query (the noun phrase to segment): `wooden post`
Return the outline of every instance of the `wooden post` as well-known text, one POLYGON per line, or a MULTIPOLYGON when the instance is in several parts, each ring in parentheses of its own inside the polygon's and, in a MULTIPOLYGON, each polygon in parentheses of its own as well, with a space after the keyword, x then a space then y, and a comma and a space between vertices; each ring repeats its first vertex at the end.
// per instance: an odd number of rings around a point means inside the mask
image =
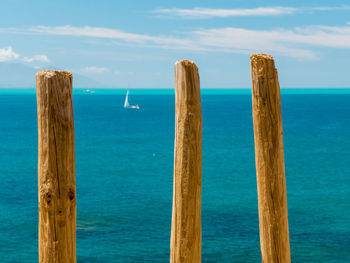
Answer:
POLYGON ((72 76, 70 72, 50 71, 39 71, 36 76, 37 90, 38 132, 38 170, 39 226, 39 263, 76 263, 76 201, 75 168, 74 129, 72 93, 72 76))
POLYGON ((197 263, 201 262, 201 193, 202 171, 202 120, 200 90, 200 84, 198 70, 194 62, 184 60, 175 62, 175 96, 176 104, 175 113, 176 119, 175 142, 174 171, 173 198, 170 263, 197 263))
POLYGON ((251 59, 252 85, 253 119, 254 125, 255 149, 257 179, 259 215, 260 241, 262 262, 267 263, 286 263, 290 262, 290 255, 287 200, 285 176, 282 121, 280 91, 278 77, 273 58, 269 55, 261 54, 252 54, 251 59))

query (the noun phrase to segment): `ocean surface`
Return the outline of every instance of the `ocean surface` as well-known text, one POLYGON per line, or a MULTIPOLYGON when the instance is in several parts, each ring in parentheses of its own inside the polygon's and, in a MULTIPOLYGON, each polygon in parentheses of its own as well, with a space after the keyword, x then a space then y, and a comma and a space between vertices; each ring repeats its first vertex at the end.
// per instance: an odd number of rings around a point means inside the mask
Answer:
MULTIPOLYGON (((130 103, 141 105, 140 111, 123 109, 125 91, 97 90, 94 94, 75 90, 73 95, 76 140, 77 226, 77 262, 169 262, 172 195, 174 135, 174 96, 171 90, 149 91, 131 90, 130 103)), ((282 90, 282 104, 290 238, 292 262, 350 262, 350 90, 282 90)), ((202 262, 260 262, 257 193, 250 90, 202 91, 203 129, 202 243, 202 262)), ((0 262, 37 262, 38 238, 37 174, 37 119, 35 89, 13 90, 0 90, 0 262)))

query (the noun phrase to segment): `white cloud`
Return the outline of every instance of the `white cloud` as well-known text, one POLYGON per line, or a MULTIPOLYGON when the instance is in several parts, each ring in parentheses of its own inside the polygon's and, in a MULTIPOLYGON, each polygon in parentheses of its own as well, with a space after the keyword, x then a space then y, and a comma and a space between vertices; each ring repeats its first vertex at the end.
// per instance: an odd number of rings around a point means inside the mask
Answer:
POLYGON ((62 35, 88 37, 102 38, 121 39, 126 39, 135 42, 141 43, 147 41, 150 37, 146 35, 135 34, 131 33, 127 33, 119 30, 106 28, 94 27, 75 27, 68 25, 64 26, 53 27, 43 26, 38 26, 29 28, 29 31, 43 34, 62 35))
POLYGON ((210 18, 217 17, 221 18, 237 16, 274 16, 289 15, 297 13, 311 12, 316 11, 329 11, 346 10, 350 10, 350 6, 319 7, 285 7, 277 6, 273 7, 260 7, 248 9, 220 9, 204 8, 182 9, 177 8, 163 9, 157 9, 152 11, 162 16, 173 16, 185 18, 210 18))
MULTIPOLYGON (((67 26, 57 28, 48 26, 44 32, 50 32, 50 34, 64 34, 71 35, 74 31, 77 36, 81 36, 83 31, 84 36, 115 39, 126 42, 146 46, 168 49, 177 49, 222 52, 244 53, 255 52, 271 52, 282 55, 307 59, 316 59, 316 54, 308 47, 315 46, 338 48, 350 48, 350 26, 338 27, 318 26, 290 29, 255 30, 240 28, 232 28, 206 29, 189 32, 180 37, 166 36, 154 36, 125 33, 119 30, 100 28, 94 28, 86 27, 82 28, 67 26), (64 27, 68 32, 63 31, 64 27)), ((40 27, 41 30, 45 27, 40 27)))
POLYGON ((9 47, 1 48, 0 49, 0 62, 18 61, 27 62, 25 63, 38 62, 48 62, 50 61, 46 55, 35 55, 32 57, 21 56, 21 55, 15 52, 11 46, 7 46, 9 47))
POLYGON ((286 15, 295 13, 299 9, 290 7, 257 7, 259 8, 245 9, 215 9, 205 8, 183 9, 174 8, 168 9, 158 9, 153 12, 164 15, 167 14, 173 16, 177 16, 187 18, 202 18, 219 17, 242 16, 273 16, 286 15))
POLYGON ((21 56, 12 50, 14 49, 10 46, 7 47, 3 48, 0 48, 0 62, 4 62, 16 60, 21 56))
POLYGON ((321 7, 316 7, 308 8, 304 8, 304 10, 317 11, 341 11, 350 10, 350 6, 346 5, 342 6, 336 6, 330 7, 332 6, 325 7, 327 6, 321 7))
MULTIPOLYGON (((68 36, 85 37, 100 38, 118 40, 136 44, 140 44, 155 43, 165 45, 185 45, 186 41, 179 38, 168 36, 153 36, 141 34, 130 33, 115 29, 95 27, 75 27, 68 25, 64 26, 53 27, 43 26, 38 26, 29 28, 22 33, 26 33, 31 32, 35 33, 55 35, 63 35, 68 36)), ((5 32, 11 33, 12 28, 5 32)), ((20 30, 15 30, 17 35, 20 31, 20 30)), ((4 33, 5 29, 0 30, 4 33)))
POLYGON ((259 30, 250 30, 239 28, 223 28, 221 29, 201 30, 193 32, 197 40, 196 42, 210 49, 221 50, 225 52, 250 53, 255 52, 269 52, 273 54, 277 54, 302 59, 316 59, 317 55, 311 50, 289 44, 296 34, 292 31, 282 30, 273 30, 269 31, 259 30))
MULTIPOLYGON (((174 35, 166 35, 156 36, 124 32, 116 29, 92 27, 75 27, 71 26, 53 27, 40 26, 31 28, 24 30, 27 35, 29 32, 43 34, 60 35, 106 39, 110 39, 112 43, 116 45, 131 46, 138 48, 155 48, 179 50, 215 52, 238 53, 268 52, 274 55, 280 55, 304 59, 317 59, 317 54, 314 50, 315 47, 340 48, 350 49, 350 25, 347 24, 341 27, 331 26, 311 26, 288 29, 278 28, 280 29, 258 30, 231 27, 212 29, 203 29, 194 31, 184 32, 174 35)), ((105 72, 107 68, 88 67, 84 71, 99 72, 105 72)), ((16 29, 16 34, 20 31, 16 29)))
POLYGON ((80 71, 86 73, 100 73, 107 72, 108 70, 108 68, 104 67, 89 66, 89 67, 82 68, 80 71))
POLYGON ((35 61, 42 62, 50 62, 50 61, 46 55, 36 55, 32 57, 24 57, 21 59, 25 62, 29 62, 28 63, 35 61))
POLYGON ((343 48, 350 49, 350 26, 342 27, 314 26, 312 27, 297 28, 289 30, 284 29, 264 30, 251 30, 239 28, 229 28, 206 30, 201 30, 194 32, 197 42, 208 47, 213 47, 226 50, 238 49, 252 51, 270 52, 287 56, 305 59, 317 59, 317 54, 313 51, 313 47, 343 48))

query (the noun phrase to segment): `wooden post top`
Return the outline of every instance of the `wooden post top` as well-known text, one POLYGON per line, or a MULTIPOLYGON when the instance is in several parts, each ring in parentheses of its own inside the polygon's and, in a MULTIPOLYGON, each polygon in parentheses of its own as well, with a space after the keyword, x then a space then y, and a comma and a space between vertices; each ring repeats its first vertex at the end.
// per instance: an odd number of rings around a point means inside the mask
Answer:
POLYGON ((255 54, 252 54, 251 56, 251 60, 265 59, 270 60, 274 60, 274 58, 270 55, 268 54, 259 53, 255 54))
POLYGON ((199 77, 198 68, 194 62, 189 60, 180 60, 175 63, 175 91, 176 89, 175 96, 176 104, 180 103, 184 105, 182 106, 192 110, 196 109, 201 106, 200 99, 200 81, 199 77))
POLYGON ((251 58, 252 73, 257 73, 257 76, 260 77, 265 74, 268 73, 269 75, 270 71, 269 73, 270 69, 274 75, 275 73, 275 66, 274 59, 271 55, 267 54, 253 54, 252 53, 251 58))
POLYGON ((59 75, 63 77, 72 78, 72 73, 71 73, 67 71, 62 71, 46 70, 41 70, 39 71, 38 71, 36 75, 37 77, 39 76, 43 76, 47 78, 51 78, 57 75, 59 75))
MULTIPOLYGON (((278 81, 277 70, 275 66, 274 58, 268 54, 251 54, 251 64, 252 86, 252 95, 262 103, 256 103, 255 107, 259 108, 267 103, 262 102, 267 99, 272 96, 272 97, 277 95, 277 92, 279 95, 280 90, 278 81)), ((275 101, 275 99, 272 100, 275 101)))
POLYGON ((179 60, 175 62, 175 66, 179 64, 181 64, 185 66, 193 66, 198 70, 197 66, 196 66, 195 62, 194 62, 190 60, 179 60))

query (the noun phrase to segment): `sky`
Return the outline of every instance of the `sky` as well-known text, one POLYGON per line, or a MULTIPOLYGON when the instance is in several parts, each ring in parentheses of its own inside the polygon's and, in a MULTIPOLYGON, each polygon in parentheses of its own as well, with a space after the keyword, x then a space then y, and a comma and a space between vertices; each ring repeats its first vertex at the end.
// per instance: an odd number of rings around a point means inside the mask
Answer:
POLYGON ((285 88, 350 88, 350 54, 350 1, 326 0, 308 0, 304 1, 278 0, 265 1, 259 0, 245 1, 241 0, 191 1, 187 0, 169 1, 145 1, 69 0, 54 1, 0 0, 0 65, 21 65, 35 70, 46 69, 69 70, 76 76, 83 76, 95 83, 97 88, 174 88, 174 62, 185 58, 193 61, 198 65, 202 88, 250 88, 250 54, 255 53, 270 53, 274 58, 279 74, 280 87, 285 88))

